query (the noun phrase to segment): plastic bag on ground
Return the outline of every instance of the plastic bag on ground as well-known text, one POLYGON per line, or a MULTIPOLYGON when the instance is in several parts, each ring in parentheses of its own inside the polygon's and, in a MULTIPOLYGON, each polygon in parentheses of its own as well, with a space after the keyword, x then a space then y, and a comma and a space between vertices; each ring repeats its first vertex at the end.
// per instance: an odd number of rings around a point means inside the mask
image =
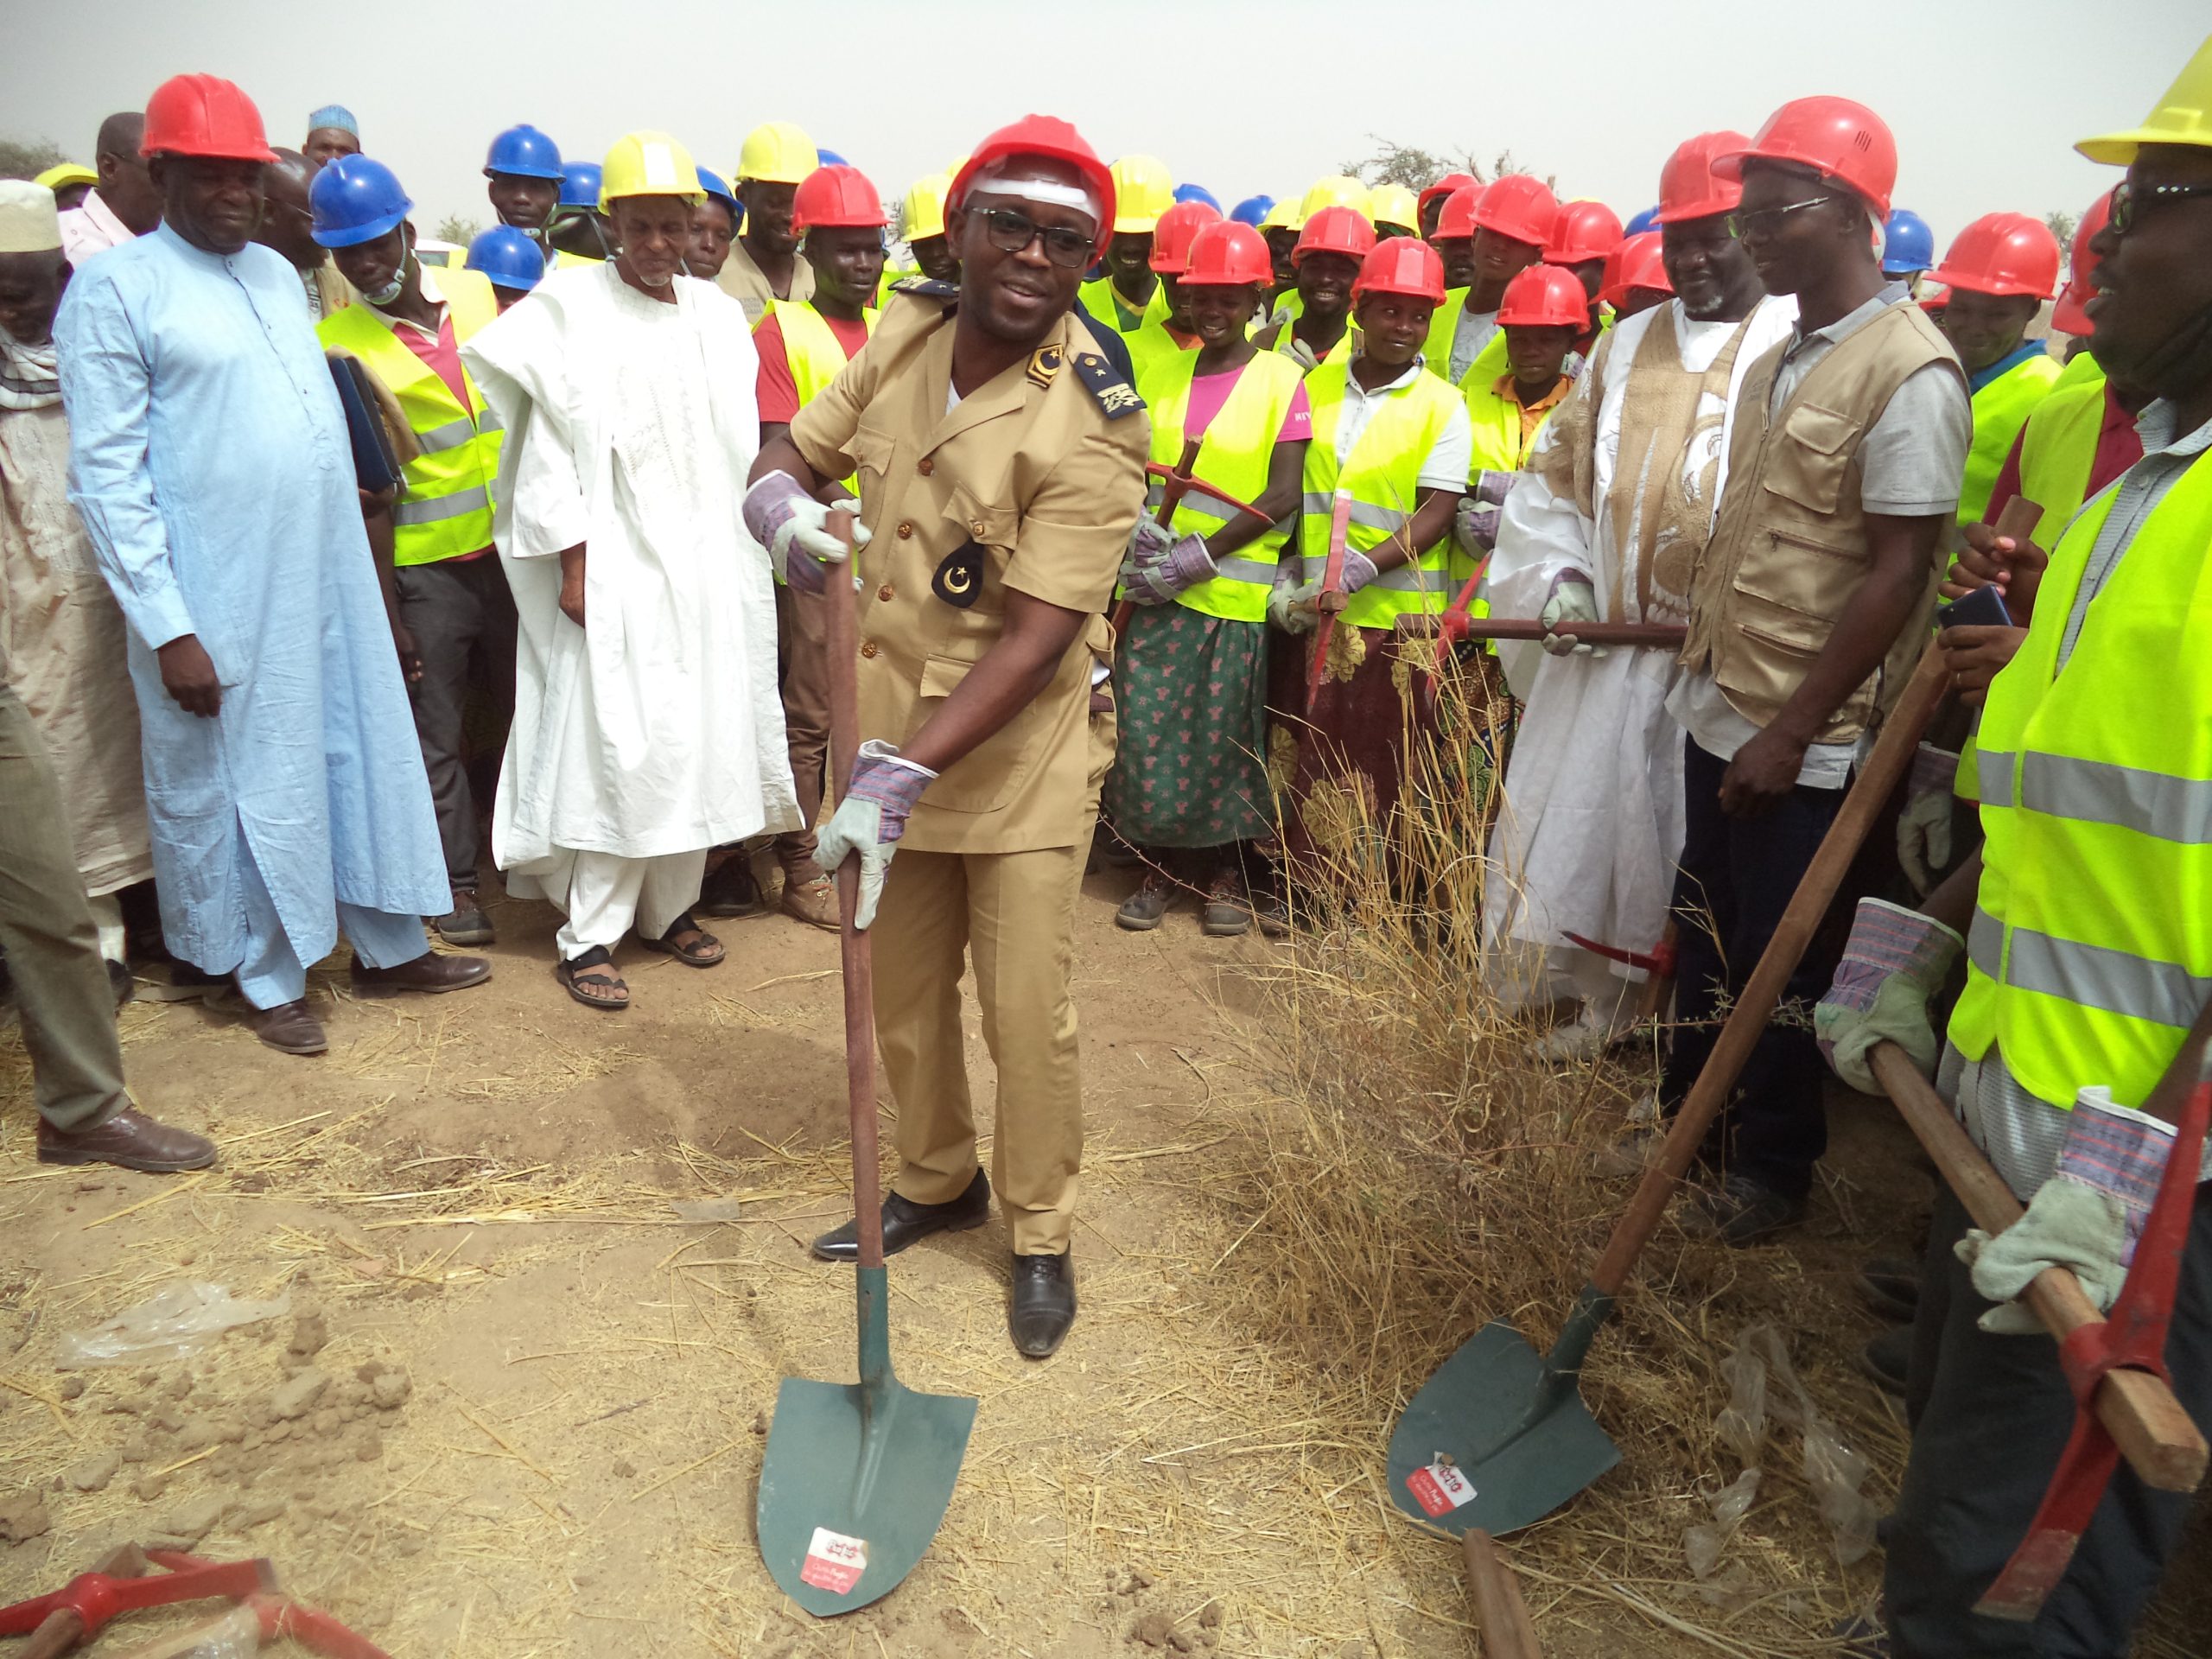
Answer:
POLYGON ((1864 1558, 1872 1548, 1877 1514, 1860 1490, 1870 1468, 1866 1459, 1848 1445, 1817 1408, 1793 1367, 1780 1334, 1772 1325, 1760 1322, 1746 1328, 1723 1367, 1732 1380, 1732 1402, 1719 1421, 1719 1432, 1748 1464, 1755 1460, 1763 1440, 1765 1415, 1799 1430, 1803 1441, 1803 1472, 1830 1533, 1838 1561, 1847 1567, 1864 1558))
POLYGON ((56 1365, 64 1370, 117 1366, 187 1357, 203 1349, 225 1330, 283 1316, 291 1310, 289 1292, 264 1302, 234 1300, 224 1286, 179 1280, 151 1298, 90 1329, 66 1333, 57 1343, 56 1365))
POLYGON ((1713 1522, 1692 1527, 1685 1530, 1682 1539, 1687 1560, 1697 1580, 1712 1580, 1725 1548, 1755 1500, 1762 1472, 1756 1467, 1745 1467, 1734 1482, 1716 1490, 1701 1482, 1698 1491, 1713 1510, 1713 1522))

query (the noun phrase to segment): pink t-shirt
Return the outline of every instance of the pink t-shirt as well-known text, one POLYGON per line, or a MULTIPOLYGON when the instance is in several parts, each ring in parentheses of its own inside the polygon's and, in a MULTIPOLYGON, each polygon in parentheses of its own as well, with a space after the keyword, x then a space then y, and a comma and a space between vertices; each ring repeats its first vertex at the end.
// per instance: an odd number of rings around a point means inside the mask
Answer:
MULTIPOLYGON (((1241 368, 1210 376, 1193 376, 1183 425, 1186 437, 1201 437, 1221 410, 1244 370, 1241 368)), ((1278 443, 1308 441, 1312 437, 1310 404, 1303 383, 1298 388, 1275 440, 1278 443)))

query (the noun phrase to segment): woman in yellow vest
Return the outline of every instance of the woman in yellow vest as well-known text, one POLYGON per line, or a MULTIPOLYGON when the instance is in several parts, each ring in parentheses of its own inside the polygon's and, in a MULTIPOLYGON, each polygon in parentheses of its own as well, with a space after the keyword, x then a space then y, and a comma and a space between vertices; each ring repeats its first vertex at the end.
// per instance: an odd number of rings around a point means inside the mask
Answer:
POLYGON ((1467 498, 1459 512, 1459 547, 1470 560, 1485 559, 1495 543, 1501 509, 1545 422, 1573 389, 1573 380, 1563 369, 1586 321, 1586 298, 1575 273, 1559 266, 1539 264, 1516 276, 1504 289, 1497 315, 1506 359, 1505 372, 1493 376, 1481 357, 1460 388, 1470 416, 1471 444, 1467 498))
POLYGON ((1999 474, 2029 416, 2059 378, 2062 365, 2045 351, 2045 342, 2024 339, 2026 329, 2056 286, 2061 258, 2056 239, 2041 221, 2020 213, 1993 213, 1975 220, 1961 232, 1931 278, 1949 290, 1940 323, 1967 372, 1973 405, 1973 435, 1957 514, 1961 524, 1982 522, 1999 474))
POLYGON ((1467 480, 1471 442, 1466 403, 1456 388, 1424 368, 1422 347, 1444 293, 1442 261, 1430 244, 1400 237, 1379 243, 1365 259, 1354 291, 1359 349, 1333 355, 1306 378, 1314 426, 1302 479, 1301 583, 1279 586, 1270 602, 1270 620, 1296 634, 1314 631, 1339 501, 1345 510, 1341 576, 1336 590, 1346 596, 1318 691, 1306 707, 1293 785, 1300 811, 1288 839, 1294 858, 1313 849, 1316 791, 1358 793, 1360 811, 1377 830, 1390 825, 1403 779, 1408 743, 1437 728, 1433 641, 1396 639, 1400 615, 1441 613, 1452 598, 1451 527, 1467 480))
POLYGON ((1300 232, 1291 258, 1296 271, 1297 308, 1254 336, 1257 348, 1288 355, 1309 370, 1319 364, 1349 337, 1356 352, 1358 336, 1349 322, 1353 291, 1363 260, 1376 245, 1376 232, 1356 208, 1331 206, 1312 215, 1300 232))
MULTIPOLYGON (((1217 937, 1245 933, 1252 918, 1243 857, 1247 844, 1273 835, 1275 817, 1267 774, 1268 606, 1288 524, 1297 512, 1311 423, 1301 366, 1287 357, 1256 351, 1243 327, 1269 278, 1271 261, 1262 236, 1243 223, 1216 222, 1198 232, 1178 283, 1200 344, 1159 360, 1138 386, 1151 410, 1153 460, 1173 467, 1191 437, 1201 440, 1188 489, 1164 528, 1147 517, 1134 533, 1122 577, 1135 609, 1116 664, 1121 735, 1116 762, 1105 784, 1104 805, 1121 836, 1149 855, 1145 880, 1116 913, 1117 925, 1136 931, 1156 928, 1181 885, 1205 892, 1204 931, 1217 937), (1256 506, 1267 520, 1241 511, 1224 497, 1256 506)), ((1151 498, 1158 504, 1164 486, 1155 476, 1151 498)))

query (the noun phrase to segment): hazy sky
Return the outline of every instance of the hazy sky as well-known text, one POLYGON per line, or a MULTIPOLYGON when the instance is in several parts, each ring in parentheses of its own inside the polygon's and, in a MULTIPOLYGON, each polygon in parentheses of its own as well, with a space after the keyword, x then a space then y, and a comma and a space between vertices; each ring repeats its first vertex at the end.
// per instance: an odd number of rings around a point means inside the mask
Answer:
POLYGON ((1902 154, 1897 200, 1924 213, 1942 245, 1967 219, 1993 209, 2078 211, 2117 175, 2072 154, 2075 138, 2140 121, 2206 34, 2204 0, 1922 0, 1913 6, 1783 3, 1674 7, 1624 0, 1456 4, 1431 0, 1119 1, 1071 7, 1006 0, 847 0, 843 4, 453 0, 411 10, 246 1, 109 0, 65 7, 3 0, 0 49, 10 72, 0 133, 49 137, 87 162, 98 123, 178 71, 210 71, 238 80, 261 105, 273 143, 299 143, 309 109, 335 100, 357 112, 368 152, 392 164, 416 201, 423 231, 453 211, 490 222, 479 169, 491 134, 525 119, 551 133, 567 157, 596 159, 626 129, 665 127, 718 171, 733 168, 743 133, 761 119, 791 119, 869 173, 887 196, 954 160, 991 128, 1033 109, 1071 119, 1103 156, 1147 150, 1230 204, 1247 194, 1288 194, 1376 147, 1370 136, 1490 157, 1507 147, 1529 170, 1554 175, 1563 195, 1596 195, 1626 216, 1654 200, 1660 163, 1675 143, 1699 130, 1755 128, 1784 99, 1827 92, 1865 101, 1893 126, 1902 154), (1675 20, 1689 13, 1724 20, 1710 33, 1675 20), (2084 23, 2102 20, 2111 36, 2084 40, 2084 23))

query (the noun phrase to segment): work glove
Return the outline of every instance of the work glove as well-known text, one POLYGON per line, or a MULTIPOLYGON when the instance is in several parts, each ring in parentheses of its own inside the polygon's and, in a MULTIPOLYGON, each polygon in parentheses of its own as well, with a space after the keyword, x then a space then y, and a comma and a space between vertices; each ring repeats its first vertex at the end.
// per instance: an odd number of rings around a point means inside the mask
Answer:
MULTIPOLYGON (((1319 626, 1319 599, 1325 588, 1325 571, 1301 583, 1291 594, 1287 601, 1294 616, 1303 616, 1303 622, 1291 624, 1294 632, 1307 632, 1319 626)), ((1344 553, 1338 591, 1347 599, 1375 581, 1380 573, 1375 563, 1361 551, 1348 547, 1344 553)))
POLYGON ((1592 582, 1585 573, 1567 569, 1554 578, 1538 619, 1547 632, 1541 644, 1546 652, 1558 657, 1572 653, 1596 656, 1605 655, 1604 648, 1581 645, 1573 632, 1573 624, 1599 621, 1592 582))
POLYGON ((1879 1096, 1883 1090, 1868 1069, 1867 1058, 1875 1044, 1890 1040, 1904 1051, 1924 1073, 1933 1069, 1938 1044, 1927 1007, 1965 943, 1955 931, 1924 914, 1872 898, 1860 899, 1851 935, 1830 988, 1814 1012, 1814 1027, 1821 1052, 1840 1077, 1859 1091, 1879 1096))
MULTIPOLYGON (((788 474, 772 470, 750 487, 742 499, 741 514, 748 532, 766 549, 777 575, 796 591, 817 595, 827 589, 827 565, 845 563, 849 554, 845 542, 826 527, 831 509, 814 499, 788 474)), ((865 546, 871 533, 855 519, 853 528, 853 547, 865 546)))
POLYGON ((1917 893, 1925 895, 1936 883, 1936 872, 1949 863, 1952 849, 1952 807, 1959 756, 1923 743, 1918 747, 1910 774, 1907 801, 1898 820, 1896 837, 1901 866, 1917 893))
POLYGON ((1267 601, 1268 620, 1279 630, 1296 634, 1310 632, 1318 625, 1314 611, 1294 609, 1294 601, 1302 582, 1302 561, 1294 554, 1287 554, 1279 561, 1267 601))
POLYGON ((2108 1089, 2095 1086, 2079 1091, 2053 1175, 2036 1192, 2021 1219, 1996 1236, 1973 1229, 1954 1247, 1958 1258, 1970 1266, 1976 1291, 1998 1305, 1980 1319, 1980 1328, 1999 1334, 2044 1334, 2044 1327, 2030 1308, 2017 1300, 2043 1270, 2056 1265, 2070 1269, 2100 1313, 2109 1311, 2120 1294, 2175 1142, 2173 1126, 2111 1101, 2108 1089))
POLYGON ((913 807, 938 773, 902 759, 895 747, 877 739, 862 743, 845 795, 830 820, 817 833, 816 858, 821 868, 834 874, 849 855, 860 858, 860 880, 855 921, 856 930, 866 931, 874 918, 887 868, 913 807))
POLYGON ((1453 534, 1458 548, 1468 558, 1478 562, 1489 556, 1494 550, 1501 522, 1502 507, 1483 502, 1471 494, 1462 497, 1455 511, 1453 534))
POLYGON ((1149 607, 1171 603, 1179 594, 1217 575, 1218 569, 1202 537, 1194 533, 1179 537, 1147 519, 1141 519, 1132 535, 1120 574, 1127 596, 1136 605, 1149 607))

